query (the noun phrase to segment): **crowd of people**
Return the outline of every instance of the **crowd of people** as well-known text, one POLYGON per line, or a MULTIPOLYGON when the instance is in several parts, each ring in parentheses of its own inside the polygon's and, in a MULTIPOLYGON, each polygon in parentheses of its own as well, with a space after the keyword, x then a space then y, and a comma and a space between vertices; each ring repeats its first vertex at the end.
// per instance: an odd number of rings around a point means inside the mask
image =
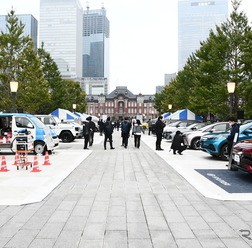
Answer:
MULTIPOLYGON (((122 145, 126 150, 128 146, 128 140, 131 134, 134 138, 134 144, 135 148, 140 148, 141 139, 141 135, 145 133, 145 131, 140 121, 134 119, 131 121, 126 116, 122 122, 118 120, 112 124, 110 117, 108 117, 105 122, 100 119, 98 123, 100 135, 104 135, 104 149, 107 150, 107 140, 110 145, 110 149, 115 149, 113 146, 113 139, 112 135, 114 130, 121 131, 122 145)), ((148 135, 152 134, 151 133, 156 135, 156 150, 161 151, 165 150, 161 146, 164 128, 166 125, 163 120, 163 116, 159 116, 154 124, 149 118, 148 123, 148 135)), ((94 138, 94 133, 96 129, 95 123, 92 120, 92 116, 87 117, 86 121, 83 126, 84 144, 84 149, 88 149, 88 145, 92 146, 94 138)), ((177 154, 182 155, 182 152, 187 148, 184 143, 183 134, 179 131, 177 131, 172 141, 171 145, 170 150, 173 150, 173 154, 176 155, 177 154)), ((230 116, 229 121, 232 128, 230 134, 227 138, 228 142, 228 155, 230 156, 232 148, 237 139, 237 135, 239 132, 239 126, 236 119, 230 116)))

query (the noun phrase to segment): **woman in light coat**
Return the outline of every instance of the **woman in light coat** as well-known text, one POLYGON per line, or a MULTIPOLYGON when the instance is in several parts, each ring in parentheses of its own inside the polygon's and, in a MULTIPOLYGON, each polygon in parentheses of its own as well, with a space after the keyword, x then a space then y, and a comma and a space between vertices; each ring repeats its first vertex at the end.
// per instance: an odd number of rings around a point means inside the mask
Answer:
POLYGON ((141 125, 140 119, 139 121, 137 118, 135 125, 134 123, 132 132, 134 136, 134 144, 136 148, 139 148, 140 147, 141 133, 144 133, 144 130, 142 126, 141 125))

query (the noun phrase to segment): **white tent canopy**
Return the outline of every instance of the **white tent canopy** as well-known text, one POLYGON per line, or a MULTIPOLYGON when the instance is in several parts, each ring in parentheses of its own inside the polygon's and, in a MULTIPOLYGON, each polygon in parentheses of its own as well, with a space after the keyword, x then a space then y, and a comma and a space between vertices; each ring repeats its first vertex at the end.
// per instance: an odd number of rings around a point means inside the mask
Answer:
POLYGON ((163 119, 168 120, 199 120, 199 121, 203 120, 203 118, 199 116, 198 116, 188 109, 181 109, 183 110, 179 110, 174 113, 170 115, 163 119))
POLYGON ((73 121, 77 119, 78 120, 81 118, 77 116, 73 113, 68 110, 59 108, 55 110, 51 113, 51 115, 56 116, 61 120, 67 121, 65 120, 71 120, 73 121))

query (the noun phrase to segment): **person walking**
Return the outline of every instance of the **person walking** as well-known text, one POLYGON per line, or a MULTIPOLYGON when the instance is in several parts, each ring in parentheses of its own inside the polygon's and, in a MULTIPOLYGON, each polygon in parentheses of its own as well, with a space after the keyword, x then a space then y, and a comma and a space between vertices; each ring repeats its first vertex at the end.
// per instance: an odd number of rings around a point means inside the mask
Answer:
POLYGON ((149 136, 152 130, 152 122, 150 118, 147 123, 148 125, 148 134, 149 136))
POLYGON ((131 124, 128 119, 129 118, 125 117, 123 122, 121 124, 121 130, 122 142, 122 146, 124 146, 124 148, 127 148, 128 144, 128 140, 130 133, 131 128, 131 124))
POLYGON ((90 128, 89 137, 89 146, 92 146, 93 145, 94 137, 94 133, 96 128, 95 124, 92 120, 92 117, 90 116, 85 119, 89 122, 89 130, 90 128))
POLYGON ((104 148, 106 151, 106 143, 108 139, 110 144, 110 149, 116 149, 113 147, 113 143, 112 136, 113 130, 114 128, 110 120, 110 118, 109 116, 103 126, 104 136, 105 136, 104 139, 104 148))
POLYGON ((165 150, 161 148, 161 144, 163 132, 164 127, 166 126, 164 122, 163 121, 163 116, 159 116, 158 119, 155 124, 156 140, 156 150, 165 150))
POLYGON ((237 123, 237 119, 234 117, 229 117, 229 124, 231 125, 231 129, 230 134, 227 138, 228 143, 227 150, 229 158, 230 158, 232 151, 233 145, 237 142, 239 134, 239 124, 237 123))
POLYGON ((115 124, 117 131, 119 131, 120 125, 120 121, 118 119, 115 124))
POLYGON ((184 144, 184 140, 181 132, 180 131, 176 131, 176 133, 172 141, 171 148, 172 150, 173 148, 173 153, 175 156, 176 152, 177 150, 178 152, 178 154, 183 155, 182 153, 186 148, 186 146, 184 144))
POLYGON ((141 127, 141 123, 140 120, 137 119, 135 124, 133 126, 132 132, 134 136, 134 145, 137 149, 138 148, 140 147, 141 133, 145 134, 144 133, 144 130, 142 126, 141 127))

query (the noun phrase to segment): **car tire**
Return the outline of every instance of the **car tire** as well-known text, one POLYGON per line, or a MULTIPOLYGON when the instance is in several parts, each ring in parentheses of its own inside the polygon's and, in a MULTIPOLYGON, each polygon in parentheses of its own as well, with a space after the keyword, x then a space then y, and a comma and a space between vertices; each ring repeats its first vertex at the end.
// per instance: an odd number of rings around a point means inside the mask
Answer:
POLYGON ((44 142, 39 141, 35 141, 34 144, 34 154, 40 154, 44 155, 45 154, 45 150, 46 150, 44 142))
POLYGON ((228 161, 228 155, 227 146, 228 148, 227 144, 225 144, 221 147, 220 154, 220 158, 224 161, 228 161))
POLYGON ((194 138, 191 143, 191 148, 195 150, 199 150, 201 148, 200 143, 200 138, 198 137, 196 138, 194 138))
POLYGON ((66 131, 66 132, 61 133, 60 137, 62 141, 62 142, 67 143, 72 142, 74 140, 73 136, 70 132, 66 131))

